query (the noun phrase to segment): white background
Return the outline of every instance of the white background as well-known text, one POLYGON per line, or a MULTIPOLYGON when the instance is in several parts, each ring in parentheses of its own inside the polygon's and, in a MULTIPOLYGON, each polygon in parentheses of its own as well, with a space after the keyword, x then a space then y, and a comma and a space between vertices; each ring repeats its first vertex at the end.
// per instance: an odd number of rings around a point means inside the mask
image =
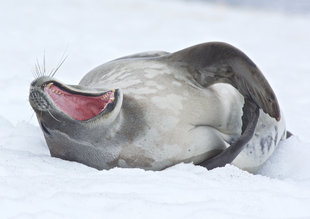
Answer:
POLYGON ((233 7, 222 4, 211 4, 200 2, 123 0, 107 1, 92 0, 86 1, 73 0, 21 1, 0 1, 0 185, 0 218, 175 218, 285 218, 310 217, 310 146, 309 142, 310 130, 310 69, 309 65, 310 55, 310 16, 306 13, 301 14, 259 9, 233 7), (241 49, 260 67, 276 93, 287 122, 287 127, 295 136, 279 145, 278 149, 257 175, 249 174, 230 165, 210 171, 190 164, 181 164, 159 172, 146 171, 138 169, 113 169, 109 171, 98 171, 80 164, 50 157, 47 147, 27 99, 30 82, 34 79, 32 74, 37 57, 41 63, 45 52, 48 70, 56 67, 62 54, 68 55, 68 59, 56 75, 59 80, 71 84, 77 84, 84 74, 98 65, 115 58, 133 53, 150 50, 165 50, 171 52, 207 41, 225 41, 241 49))

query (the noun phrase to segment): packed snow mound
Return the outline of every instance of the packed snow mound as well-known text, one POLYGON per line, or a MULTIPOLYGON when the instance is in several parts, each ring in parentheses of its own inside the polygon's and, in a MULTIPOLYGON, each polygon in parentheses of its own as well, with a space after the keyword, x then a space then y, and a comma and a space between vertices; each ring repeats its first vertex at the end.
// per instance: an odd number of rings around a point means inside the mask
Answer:
POLYGON ((27 1, 0 1, 0 25, 4 34, 0 35, 1 44, 0 103, 0 218, 125 218, 232 218, 310 218, 310 145, 308 138, 310 134, 309 68, 310 29, 306 28, 310 22, 310 17, 306 15, 276 13, 208 4, 200 2, 123 0, 107 1, 60 0, 42 1, 31 0, 27 1), (255 176, 230 165, 209 171, 204 168, 190 164, 180 164, 162 171, 146 171, 139 169, 123 169, 117 168, 99 171, 81 164, 51 157, 43 136, 27 100, 30 81, 34 80, 30 72, 36 57, 42 57, 45 50, 46 66, 49 71, 57 64, 57 59, 67 47, 69 58, 56 75, 58 79, 70 84, 77 84, 84 74, 92 68, 109 60, 138 52, 152 50, 165 50, 171 52, 207 41, 222 41, 227 42, 241 49, 260 67, 276 93, 287 122, 287 127, 295 135, 281 143, 272 156, 255 176))
POLYGON ((230 165, 210 171, 204 168, 190 164, 180 164, 162 171, 146 171, 139 169, 125 169, 117 168, 99 171, 81 164, 50 157, 47 147, 39 127, 23 122, 19 123, 15 126, 5 119, 0 117, 0 127, 6 127, 1 134, 0 155, 0 202, 3 218, 122 218, 124 214, 129 218, 203 218, 207 215, 222 218, 267 218, 304 217, 309 216, 310 192, 310 174, 308 170, 310 163, 309 159, 310 151, 309 145, 302 142, 296 137, 292 137, 281 144, 276 152, 261 170, 259 174, 254 175, 230 165))
POLYGON ((301 183, 304 183, 310 185, 310 172, 308 169, 310 166, 310 144, 303 142, 296 136, 292 136, 292 137, 282 142, 276 150, 272 157, 266 162, 259 172, 260 174, 281 180, 295 180, 301 183))

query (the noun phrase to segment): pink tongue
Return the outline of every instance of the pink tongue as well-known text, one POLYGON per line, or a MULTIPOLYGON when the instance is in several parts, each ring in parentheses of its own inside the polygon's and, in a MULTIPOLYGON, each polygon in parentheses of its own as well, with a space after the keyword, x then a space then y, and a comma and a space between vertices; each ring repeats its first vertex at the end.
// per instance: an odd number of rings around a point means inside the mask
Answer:
POLYGON ((106 108, 107 104, 113 102, 112 97, 114 97, 114 92, 109 92, 101 96, 94 97, 79 95, 72 94, 62 90, 55 85, 45 86, 45 90, 60 110, 77 120, 87 120, 92 118, 96 116, 106 108))

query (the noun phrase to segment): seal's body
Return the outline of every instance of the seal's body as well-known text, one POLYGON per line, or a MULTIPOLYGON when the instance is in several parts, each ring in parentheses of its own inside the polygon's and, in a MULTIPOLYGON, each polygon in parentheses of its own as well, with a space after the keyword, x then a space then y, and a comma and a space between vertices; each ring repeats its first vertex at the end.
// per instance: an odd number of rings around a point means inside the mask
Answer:
POLYGON ((100 66, 85 75, 77 86, 65 85, 49 77, 38 78, 31 84, 30 103, 36 112, 52 156, 80 162, 99 169, 107 169, 115 167, 136 167, 155 170, 160 170, 180 162, 191 162, 205 166, 210 169, 230 162, 243 169, 254 171, 269 158, 281 139, 286 137, 285 120, 281 117, 277 101, 273 92, 257 68, 243 53, 227 44, 219 43, 208 43, 189 48, 176 53, 156 52, 142 53, 117 59, 100 66), (205 52, 211 47, 214 51, 214 44, 216 52, 205 52), (242 62, 235 58, 240 55, 242 62), (230 49, 223 52, 223 48, 230 49))

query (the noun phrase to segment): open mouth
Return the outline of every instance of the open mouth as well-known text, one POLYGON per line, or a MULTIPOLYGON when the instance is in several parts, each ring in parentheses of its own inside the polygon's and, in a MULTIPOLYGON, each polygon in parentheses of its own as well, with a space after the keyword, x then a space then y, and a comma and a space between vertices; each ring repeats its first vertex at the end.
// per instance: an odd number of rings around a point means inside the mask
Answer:
POLYGON ((102 113, 112 111, 115 106, 115 101, 116 94, 115 96, 116 91, 113 89, 109 91, 103 93, 97 94, 84 93, 80 92, 72 91, 57 84, 52 82, 45 84, 44 90, 54 102, 56 106, 66 114, 77 120, 88 120, 93 118, 97 116, 102 113))

